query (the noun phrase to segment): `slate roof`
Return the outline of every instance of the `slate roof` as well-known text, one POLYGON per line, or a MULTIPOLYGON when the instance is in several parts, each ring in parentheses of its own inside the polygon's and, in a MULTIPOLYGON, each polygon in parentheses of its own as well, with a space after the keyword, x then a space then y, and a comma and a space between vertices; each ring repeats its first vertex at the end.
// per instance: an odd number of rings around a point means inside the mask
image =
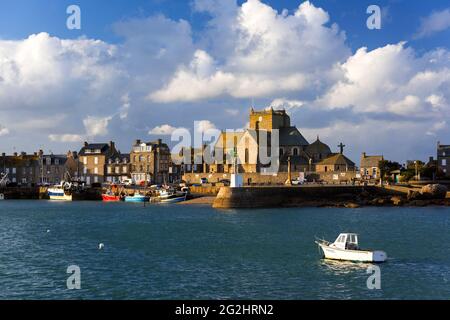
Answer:
POLYGON ((355 163, 341 153, 337 153, 339 154, 334 154, 318 163, 316 164, 319 165, 345 165, 349 167, 354 167, 355 165, 355 163))
POLYGON ((317 140, 308 146, 307 145, 306 152, 311 155, 316 154, 330 154, 332 153, 331 150, 328 145, 324 143, 319 140, 319 137, 317 137, 317 140))
POLYGON ((104 143, 92 143, 82 147, 79 153, 81 156, 88 154, 89 155, 93 153, 86 153, 86 150, 98 150, 98 148, 101 152, 101 154, 103 154, 108 151, 109 145, 110 144, 104 143))
POLYGON ((308 146, 309 144, 307 140, 306 140, 295 126, 291 126, 293 127, 284 127, 279 129, 279 142, 280 146, 308 146))
POLYGON ((360 163, 360 167, 364 168, 373 167, 378 167, 381 160, 383 160, 383 156, 381 155, 377 155, 373 156, 362 156, 361 159, 360 163))

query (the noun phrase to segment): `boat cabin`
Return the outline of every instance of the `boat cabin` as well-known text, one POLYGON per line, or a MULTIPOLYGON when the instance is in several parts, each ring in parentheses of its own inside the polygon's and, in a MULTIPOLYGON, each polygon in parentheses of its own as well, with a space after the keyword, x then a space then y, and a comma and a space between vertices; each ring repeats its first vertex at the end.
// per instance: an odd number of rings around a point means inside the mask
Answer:
POLYGON ((354 233, 341 233, 332 245, 333 246, 340 249, 347 250, 358 250, 358 235, 354 233))

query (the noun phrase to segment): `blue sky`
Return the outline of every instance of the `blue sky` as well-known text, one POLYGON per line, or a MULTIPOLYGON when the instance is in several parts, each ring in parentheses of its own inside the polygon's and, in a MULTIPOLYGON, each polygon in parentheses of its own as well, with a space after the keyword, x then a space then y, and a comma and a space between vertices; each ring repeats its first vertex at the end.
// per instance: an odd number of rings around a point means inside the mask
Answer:
MULTIPOLYGON (((140 18, 158 14, 162 14, 175 20, 183 19, 189 22, 195 31, 201 33, 207 21, 207 14, 192 12, 192 1, 188 0, 171 1, 167 0, 84 0, 80 1, 68 0, 2 0, 0 15, 0 36, 4 39, 18 39, 25 38, 30 34, 44 31, 56 36, 66 38, 76 38, 82 35, 111 42, 117 42, 121 39, 114 34, 113 25, 119 21, 135 18, 140 18), (68 30, 65 26, 67 16, 64 11, 71 4, 79 5, 82 9, 82 30, 68 30)), ((411 41, 416 48, 426 50, 438 46, 449 46, 450 30, 437 34, 432 37, 417 40, 412 38, 413 32, 419 28, 421 18, 428 16, 430 13, 448 8, 449 4, 447 0, 421 1, 393 0, 376 1, 370 0, 314 0, 314 4, 327 10, 333 19, 348 35, 348 44, 354 49, 364 46, 372 48, 386 44, 402 41, 411 41), (383 28, 376 32, 366 29, 365 22, 367 17, 366 8, 372 4, 378 4, 387 15, 383 22, 383 28)), ((300 2, 296 0, 269 0, 263 1, 279 11, 284 9, 295 10, 300 2)))
POLYGON ((426 159, 435 153, 436 140, 449 143, 450 80, 450 5, 448 1, 415 1, 311 0, 263 0, 259 1, 209 0, 176 1, 162 0, 69 0, 2 0, 0 4, 0 149, 10 152, 24 150, 30 152, 39 148, 60 152, 79 148, 81 140, 116 140, 124 153, 134 139, 170 138, 169 133, 180 127, 191 128, 195 119, 207 128, 240 128, 245 127, 251 100, 258 109, 270 105, 287 108, 293 121, 310 142, 319 134, 335 152, 341 139, 347 146, 347 153, 357 162, 361 152, 376 153, 398 161, 414 158, 426 159), (75 3, 81 7, 82 30, 66 29, 66 7, 75 3), (371 3, 382 7, 382 30, 368 30, 366 9, 371 3))

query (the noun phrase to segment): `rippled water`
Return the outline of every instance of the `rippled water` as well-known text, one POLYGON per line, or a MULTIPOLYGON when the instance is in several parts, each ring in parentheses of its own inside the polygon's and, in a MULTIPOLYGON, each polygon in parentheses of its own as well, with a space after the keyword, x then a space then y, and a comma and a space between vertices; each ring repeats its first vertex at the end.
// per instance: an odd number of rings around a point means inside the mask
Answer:
POLYGON ((425 298, 450 299, 450 208, 440 207, 416 208, 363 208, 357 209, 311 208, 248 210, 215 210, 205 206, 174 205, 170 206, 121 203, 82 202, 62 203, 39 201, 1 201, 0 209, 0 298, 7 299, 226 299, 414 299, 425 298), (314 243, 315 235, 332 240, 342 231, 359 232, 362 246, 385 250, 390 258, 388 262, 381 265, 381 290, 368 290, 366 284, 366 264, 327 262, 322 260, 314 243), (81 290, 68 290, 66 286, 67 275, 66 270, 69 265, 78 265, 81 269, 81 290), (99 243, 104 243, 104 250, 98 250, 99 243))

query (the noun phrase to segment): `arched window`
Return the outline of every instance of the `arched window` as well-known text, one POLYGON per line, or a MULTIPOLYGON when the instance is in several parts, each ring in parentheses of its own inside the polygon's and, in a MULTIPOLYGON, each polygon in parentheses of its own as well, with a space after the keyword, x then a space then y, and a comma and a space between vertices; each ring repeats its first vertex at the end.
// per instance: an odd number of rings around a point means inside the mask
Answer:
POLYGON ((248 165, 249 161, 249 151, 247 147, 245 150, 245 163, 247 163, 248 165))
POLYGON ((298 155, 298 148, 293 148, 293 155, 296 156, 298 155))
POLYGON ((280 156, 283 156, 284 154, 284 149, 282 148, 280 148, 279 152, 280 156))

